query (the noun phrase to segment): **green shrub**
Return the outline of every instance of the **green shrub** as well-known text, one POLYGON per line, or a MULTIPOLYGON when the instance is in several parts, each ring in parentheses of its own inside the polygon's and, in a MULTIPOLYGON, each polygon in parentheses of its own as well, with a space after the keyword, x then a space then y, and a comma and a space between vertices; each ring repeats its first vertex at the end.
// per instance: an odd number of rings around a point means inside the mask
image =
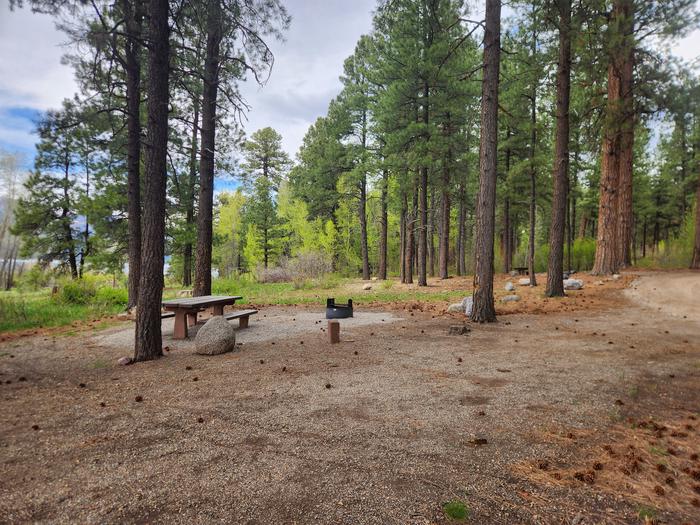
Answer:
POLYGON ((78 280, 64 280, 60 285, 59 289, 58 300, 64 304, 83 305, 89 304, 93 302, 97 294, 97 288, 94 282, 89 279, 80 279, 78 280))
POLYGON ((463 521, 467 519, 469 515, 469 509, 467 505, 461 501, 457 500, 453 500, 443 504, 443 510, 446 516, 454 520, 463 521))
POLYGON ((108 305, 113 305, 126 306, 128 301, 128 293, 127 289, 123 288, 102 287, 97 289, 95 300, 96 302, 108 305))

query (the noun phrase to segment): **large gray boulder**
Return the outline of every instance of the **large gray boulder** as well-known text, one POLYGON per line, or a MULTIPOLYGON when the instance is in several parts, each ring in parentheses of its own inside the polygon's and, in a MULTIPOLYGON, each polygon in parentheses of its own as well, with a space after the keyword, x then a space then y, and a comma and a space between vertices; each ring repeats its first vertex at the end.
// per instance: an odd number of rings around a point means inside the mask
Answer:
POLYGON ((515 285, 511 282, 509 281, 505 283, 504 288, 505 290, 509 292, 513 292, 515 289, 515 285))
POLYGON ((236 332, 233 326, 222 316, 214 316, 207 321, 199 330, 196 335, 195 340, 196 353, 204 355, 216 355, 221 354, 235 350, 236 332))
POLYGON ((563 282, 565 291, 566 290, 579 290, 583 288, 583 284, 584 284, 582 280, 574 279, 565 279, 563 282))

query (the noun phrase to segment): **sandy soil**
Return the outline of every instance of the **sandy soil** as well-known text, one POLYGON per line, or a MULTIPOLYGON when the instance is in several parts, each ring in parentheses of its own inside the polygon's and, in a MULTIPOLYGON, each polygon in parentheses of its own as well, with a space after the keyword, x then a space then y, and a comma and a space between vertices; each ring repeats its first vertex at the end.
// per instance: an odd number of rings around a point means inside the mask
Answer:
POLYGON ((214 358, 194 355, 190 343, 171 345, 165 359, 122 368, 114 364, 117 357, 128 354, 128 324, 72 336, 46 332, 0 344, 0 522, 103 523, 449 523, 442 510, 443 503, 457 498, 469 505, 472 523, 638 523, 641 510, 648 508, 660 523, 700 523, 700 346, 700 321, 697 296, 684 292, 699 284, 700 273, 646 274, 605 281, 586 276, 586 287, 564 299, 544 300, 539 289, 520 289, 522 303, 500 304, 501 322, 491 325, 471 325, 468 335, 450 336, 448 328, 465 320, 419 303, 361 307, 355 324, 343 324, 341 345, 327 345, 319 310, 263 309, 247 333, 241 330, 239 351, 214 358))

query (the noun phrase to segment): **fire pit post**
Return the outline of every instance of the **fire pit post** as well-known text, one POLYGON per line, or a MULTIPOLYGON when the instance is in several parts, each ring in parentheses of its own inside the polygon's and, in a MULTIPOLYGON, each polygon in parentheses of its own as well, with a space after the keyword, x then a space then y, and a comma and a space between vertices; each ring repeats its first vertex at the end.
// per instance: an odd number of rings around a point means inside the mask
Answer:
POLYGON ((340 339, 339 335, 340 333, 340 325, 339 321, 335 320, 328 320, 328 331, 331 344, 339 343, 340 339))

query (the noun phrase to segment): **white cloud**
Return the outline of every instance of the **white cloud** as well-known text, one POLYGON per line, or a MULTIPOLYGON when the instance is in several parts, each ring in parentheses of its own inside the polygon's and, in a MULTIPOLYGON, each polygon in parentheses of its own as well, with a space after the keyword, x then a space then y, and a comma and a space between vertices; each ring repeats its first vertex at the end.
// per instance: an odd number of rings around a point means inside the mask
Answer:
POLYGON ((8 0, 0 0, 0 107, 27 107, 42 110, 59 107, 62 100, 73 95, 77 88, 71 67, 61 64, 61 59, 67 50, 62 44, 66 41, 65 36, 55 29, 54 20, 51 16, 32 13, 27 7, 10 11, 8 0))

